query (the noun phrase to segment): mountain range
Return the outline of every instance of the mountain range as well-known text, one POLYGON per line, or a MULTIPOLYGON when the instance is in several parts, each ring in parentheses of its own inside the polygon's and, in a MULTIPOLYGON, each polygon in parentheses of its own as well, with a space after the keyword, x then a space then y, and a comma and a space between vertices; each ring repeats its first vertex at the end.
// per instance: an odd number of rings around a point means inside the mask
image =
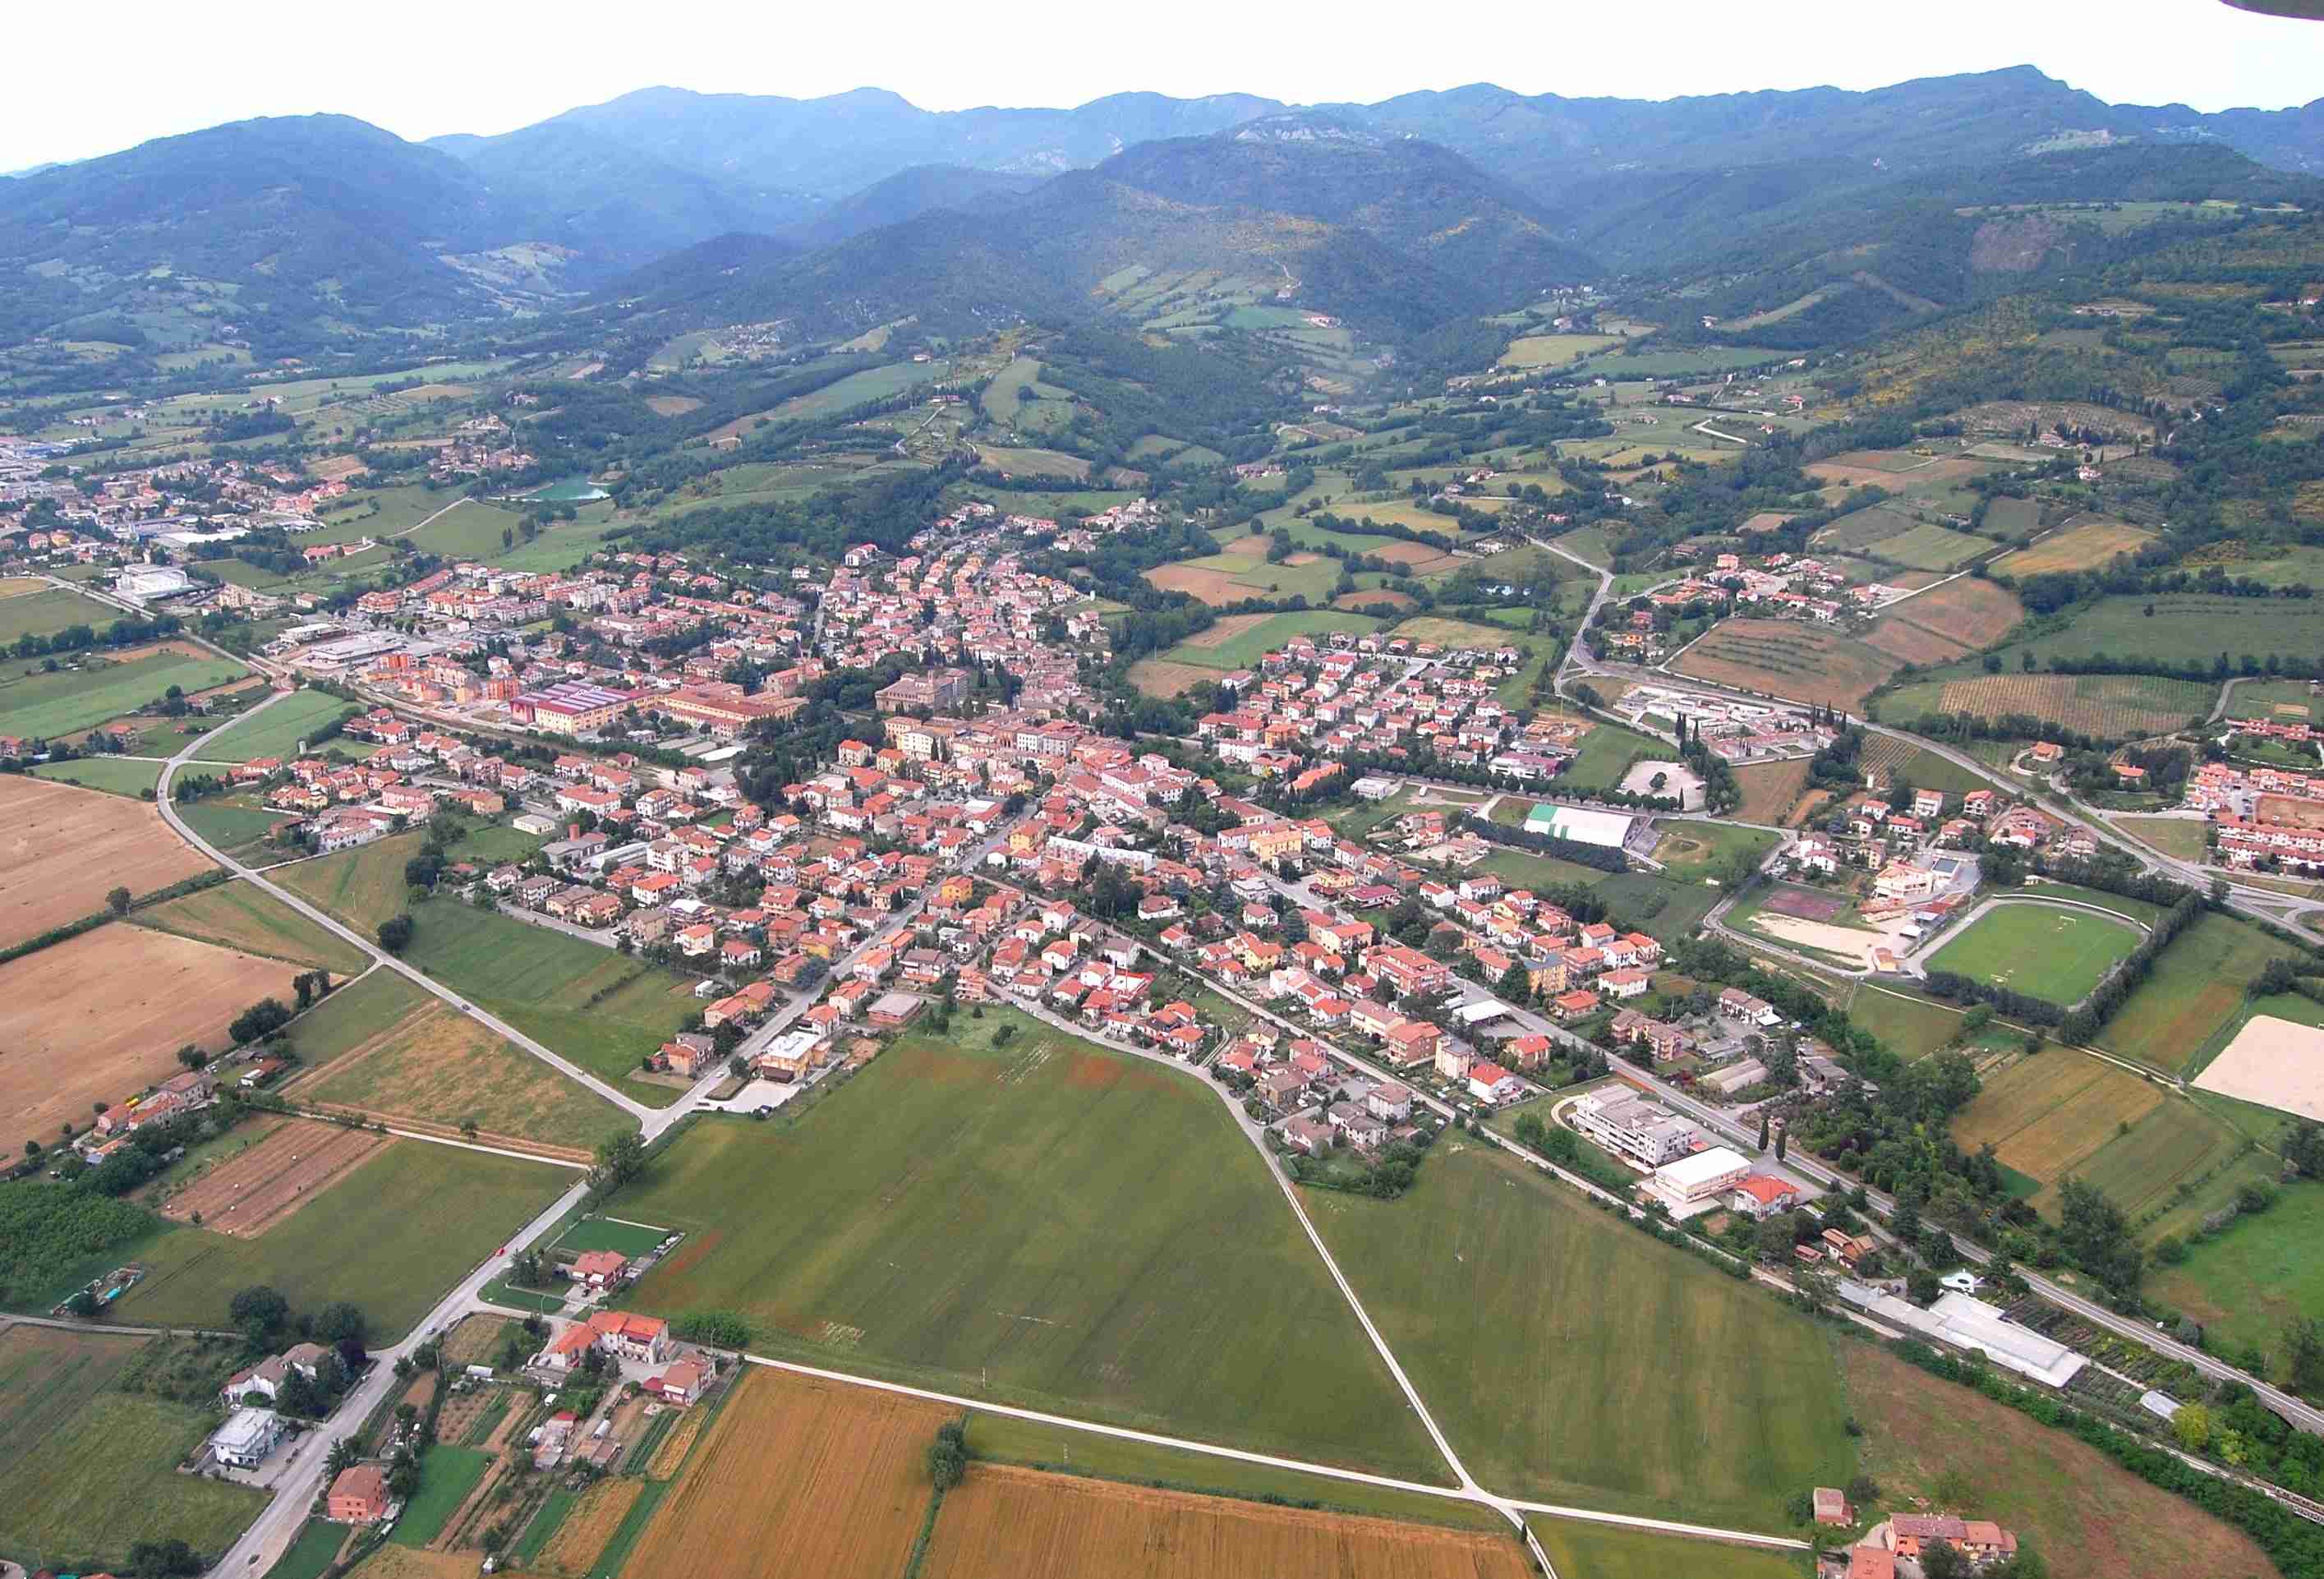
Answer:
POLYGON ((2024 67, 1854 93, 1827 88, 1647 101, 1520 95, 1488 85, 1302 110, 1256 96, 1116 95, 1070 109, 927 111, 877 88, 809 100, 648 88, 497 136, 451 135, 417 145, 346 116, 240 122, 0 181, 0 275, 25 282, 0 298, 0 337, 61 331, 97 316, 156 325, 230 316, 279 345, 293 324, 330 333, 436 325, 604 291, 657 310, 789 318, 835 328, 938 304, 968 315, 1075 312, 1099 281, 1128 266, 1208 266, 1284 280, 1308 300, 1404 328, 1598 270, 1658 268, 1716 244, 1848 201, 1870 208, 1960 172, 2129 148, 2163 162, 2173 148, 2212 155, 2179 163, 2232 197, 2273 189, 2246 161, 2297 175, 2324 174, 2324 101, 2281 112, 2112 106, 2024 67))

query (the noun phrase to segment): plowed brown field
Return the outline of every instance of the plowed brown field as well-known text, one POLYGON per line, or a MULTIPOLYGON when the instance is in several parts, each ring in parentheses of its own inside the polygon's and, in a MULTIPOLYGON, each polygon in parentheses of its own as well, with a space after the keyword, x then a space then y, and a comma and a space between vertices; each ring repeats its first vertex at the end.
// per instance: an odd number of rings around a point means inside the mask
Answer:
POLYGON ((1741 766, 1734 770, 1736 781, 1744 796, 1736 814, 1741 820, 1771 825, 1780 823, 1804 789, 1808 781, 1810 764, 1806 758, 1787 762, 1741 766))
POLYGON ((233 1237, 254 1237, 289 1215, 329 1184, 390 1142, 390 1137, 311 1120, 290 1120, 257 1144, 217 1166, 171 1197, 161 1209, 164 1216, 189 1222, 198 1212, 204 1227, 233 1237))
POLYGON ((741 1380, 686 1474, 658 1506, 627 1566, 635 1574, 684 1574, 694 1579, 769 1579, 810 1573, 825 1579, 895 1579, 921 1528, 933 1491, 925 1468, 926 1450, 952 1409, 908 1398, 754 1367, 741 1380))
POLYGON ((1924 665, 1952 660, 1993 644, 2022 620, 2024 610, 2015 596, 2006 589, 1975 577, 1965 575, 1896 605, 1880 618, 1866 640, 1870 646, 1903 660, 1924 665))
POLYGON ((1526 1579, 1536 1571, 1516 1538, 1293 1509, 1057 1475, 1003 1465, 976 1464, 962 1485, 947 1494, 921 1573, 924 1579, 1268 1579, 1292 1574, 1364 1575, 1364 1579, 1526 1579))
POLYGON ((207 870, 211 863, 168 829, 152 806, 123 797, 25 775, 0 776, 0 947, 14 944, 104 909, 107 891, 118 885, 143 895, 207 870))
POLYGON ((1828 629, 1799 622, 1760 619, 1733 619, 1721 623, 1692 647, 1672 666, 1677 672, 1719 684, 1804 703, 1819 703, 1851 711, 1897 668, 1896 660, 1861 642, 1828 629))

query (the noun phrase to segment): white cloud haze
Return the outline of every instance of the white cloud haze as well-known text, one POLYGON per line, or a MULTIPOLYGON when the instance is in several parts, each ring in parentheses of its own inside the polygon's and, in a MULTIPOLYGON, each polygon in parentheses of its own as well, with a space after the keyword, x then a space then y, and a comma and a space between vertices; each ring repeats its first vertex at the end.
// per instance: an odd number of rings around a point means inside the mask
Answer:
POLYGON ((1939 9, 1881 0, 1798 0, 1775 7, 1736 0, 1651 0, 1583 8, 1565 0, 1477 0, 1422 10, 1370 3, 1326 9, 1227 5, 1199 0, 1157 12, 1029 0, 1007 7, 707 4, 516 5, 409 0, 376 11, 249 0, 217 7, 126 0, 103 11, 26 4, 8 19, 13 68, 0 104, 0 170, 103 154, 147 139, 256 115, 339 111, 416 140, 451 132, 499 133, 648 85, 806 97, 877 85, 937 110, 984 105, 1068 106, 1121 90, 1148 89, 1184 97, 1240 90, 1293 102, 1362 101, 1484 80, 1520 92, 1649 98, 1824 85, 1859 90, 1908 78, 2029 64, 2110 102, 2279 108, 2324 95, 2324 25, 2239 13, 2216 0, 2109 0, 2096 8, 2015 0, 1955 0, 1939 9))

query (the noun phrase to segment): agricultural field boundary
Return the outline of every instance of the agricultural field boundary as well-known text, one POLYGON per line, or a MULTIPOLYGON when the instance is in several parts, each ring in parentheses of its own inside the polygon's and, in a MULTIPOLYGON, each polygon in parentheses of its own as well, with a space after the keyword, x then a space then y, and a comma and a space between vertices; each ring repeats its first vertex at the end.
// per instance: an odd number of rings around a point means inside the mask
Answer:
POLYGON ((1084 1431, 1169 1449, 1233 1459, 1271 1468, 1290 1470, 1347 1482, 1480 1504, 1501 1513, 1533 1512, 1712 1542, 1784 1551, 1808 1551, 1808 1543, 1792 1537, 1499 1497, 1475 1484, 1444 1487, 1081 1419, 776 1359, 746 1352, 741 1356, 746 1362, 834 1382, 890 1392, 978 1412, 1009 1416, 1043 1425, 1084 1431))

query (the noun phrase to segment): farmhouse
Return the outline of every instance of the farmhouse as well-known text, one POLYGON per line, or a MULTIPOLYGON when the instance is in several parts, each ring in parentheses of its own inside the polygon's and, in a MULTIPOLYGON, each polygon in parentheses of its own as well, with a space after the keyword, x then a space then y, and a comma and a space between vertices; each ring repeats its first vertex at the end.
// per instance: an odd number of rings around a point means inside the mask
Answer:
POLYGON ((327 1518, 335 1522, 366 1523, 376 1521, 386 1510, 388 1497, 384 1476, 377 1464, 360 1464, 348 1466, 334 1479, 327 1494, 327 1518))

